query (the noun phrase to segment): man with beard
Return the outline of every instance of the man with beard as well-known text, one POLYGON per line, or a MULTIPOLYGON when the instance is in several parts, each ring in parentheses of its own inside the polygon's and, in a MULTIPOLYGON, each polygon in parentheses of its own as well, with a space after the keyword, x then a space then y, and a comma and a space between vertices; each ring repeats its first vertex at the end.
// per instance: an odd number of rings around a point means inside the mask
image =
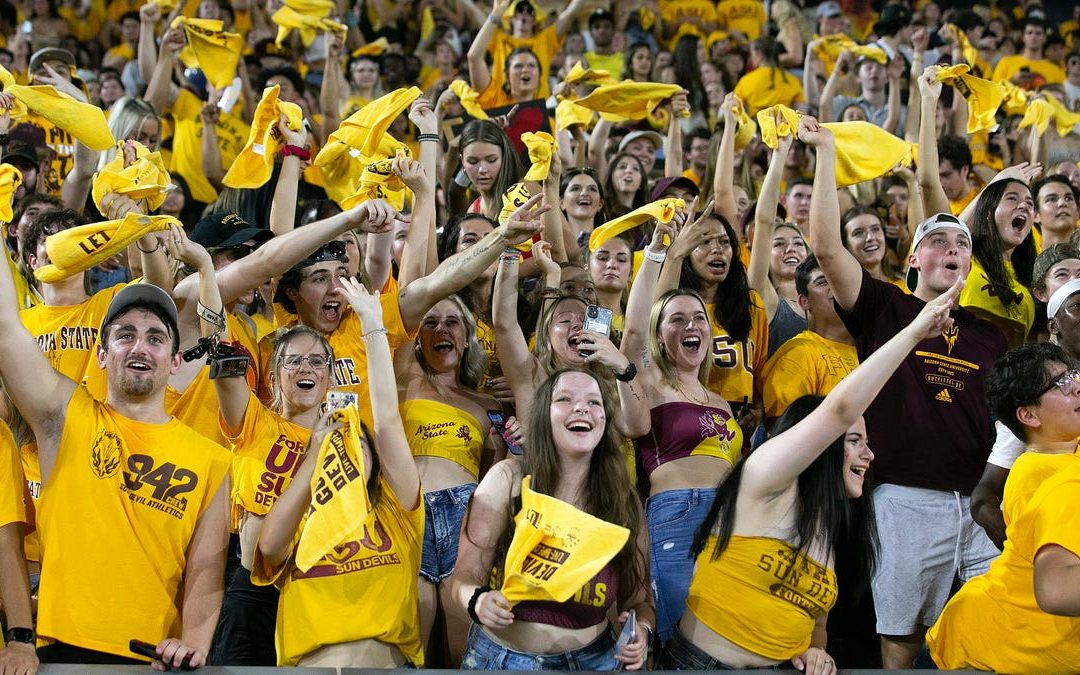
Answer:
POLYGON ((54 370, 30 333, 20 324, 11 273, 0 264, 0 320, 8 331, 0 346, 0 375, 10 396, 32 428, 37 441, 43 493, 37 518, 43 552, 37 631, 51 643, 38 652, 42 661, 76 663, 134 663, 128 641, 135 638, 156 644, 156 667, 204 666, 222 596, 222 579, 226 544, 229 453, 166 413, 164 402, 168 378, 181 364, 175 304, 164 290, 148 284, 133 284, 118 292, 104 313, 96 355, 97 366, 106 372, 105 401, 95 400, 85 388, 54 370))

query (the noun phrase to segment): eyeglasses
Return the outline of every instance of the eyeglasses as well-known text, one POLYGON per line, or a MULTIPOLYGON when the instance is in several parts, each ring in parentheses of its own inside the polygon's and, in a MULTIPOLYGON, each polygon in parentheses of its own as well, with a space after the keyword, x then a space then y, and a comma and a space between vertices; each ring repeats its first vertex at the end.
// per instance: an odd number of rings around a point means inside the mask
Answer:
POLYGON ((327 355, 316 355, 306 356, 293 354, 285 356, 282 360, 282 367, 288 370, 298 370, 305 362, 314 370, 319 370, 329 367, 331 358, 327 355))
POLYGON ((1043 396, 1055 387, 1059 389, 1063 395, 1068 396, 1072 395, 1075 391, 1077 383, 1080 382, 1080 370, 1074 369, 1070 369, 1059 376, 1050 383, 1039 393, 1039 397, 1043 396))

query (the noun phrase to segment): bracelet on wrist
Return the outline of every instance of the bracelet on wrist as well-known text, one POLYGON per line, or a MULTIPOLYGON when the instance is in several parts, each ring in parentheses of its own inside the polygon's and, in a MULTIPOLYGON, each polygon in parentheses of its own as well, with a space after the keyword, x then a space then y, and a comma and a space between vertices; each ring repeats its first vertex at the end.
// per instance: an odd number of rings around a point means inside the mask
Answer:
POLYGON ((654 252, 647 248, 645 248, 643 252, 644 259, 647 260, 658 263, 663 263, 666 259, 667 255, 667 251, 659 252, 654 252))
POLYGON ((162 247, 160 240, 157 240, 157 244, 154 249, 146 250, 142 248, 138 241, 136 241, 136 247, 141 253, 146 254, 151 254, 157 252, 162 247))
POLYGON ((476 605, 480 596, 482 594, 491 590, 490 586, 479 586, 474 592, 467 605, 467 612, 470 618, 477 624, 482 624, 476 612, 476 605))
POLYGON ((291 156, 295 156, 304 161, 309 161, 311 158, 311 154, 308 149, 298 146, 290 144, 283 145, 278 154, 283 158, 291 156))
POLYGON ((362 340, 366 341, 370 338, 380 335, 386 336, 388 332, 388 329, 384 327, 379 327, 381 328, 376 328, 361 335, 362 340))
POLYGON ((438 134, 422 133, 417 135, 417 141, 420 142, 430 141, 433 142, 439 142, 440 138, 438 134))

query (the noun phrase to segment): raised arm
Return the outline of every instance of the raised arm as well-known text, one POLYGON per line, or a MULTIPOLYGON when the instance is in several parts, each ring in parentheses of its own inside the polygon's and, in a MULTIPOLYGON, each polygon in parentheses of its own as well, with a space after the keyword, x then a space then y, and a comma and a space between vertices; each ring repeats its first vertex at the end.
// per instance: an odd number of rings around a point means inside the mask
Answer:
POLYGON ((320 109, 322 113, 321 130, 321 140, 328 139, 331 133, 339 128, 341 121, 341 106, 344 78, 341 61, 341 54, 344 46, 339 37, 332 33, 328 32, 324 35, 328 43, 328 54, 325 64, 319 98, 320 109))
POLYGON ((358 281, 346 278, 342 280, 342 292, 359 317, 363 332, 361 336, 367 350, 367 375, 374 425, 375 447, 371 450, 378 453, 382 475, 406 510, 412 511, 420 504, 420 476, 405 434, 399 411, 398 393, 392 358, 382 317, 382 308, 377 294, 371 295, 358 281))
POLYGON ((683 160, 682 133, 680 112, 684 110, 690 111, 686 90, 682 90, 673 96, 669 105, 670 114, 667 135, 665 141, 665 177, 677 177, 682 175, 684 169, 683 160))
POLYGON ((821 91, 818 109, 818 119, 822 122, 831 122, 834 118, 833 103, 842 80, 844 80, 848 69, 854 61, 852 51, 845 49, 838 58, 833 70, 821 91))
POLYGON ((201 147, 201 167, 206 178, 215 190, 220 190, 224 187, 223 182, 226 170, 223 164, 220 145, 217 132, 217 126, 222 112, 218 104, 223 93, 223 89, 212 88, 208 101, 202 107, 200 114, 202 124, 201 147))
POLYGON ((939 159, 937 147, 936 113, 942 87, 941 83, 936 80, 935 67, 931 66, 925 69, 918 79, 921 100, 920 105, 921 112, 916 172, 922 189, 926 213, 950 213, 949 201, 940 182, 939 173, 939 159))
POLYGON ((467 53, 467 61, 471 87, 479 92, 485 90, 491 82, 491 71, 486 61, 486 53, 489 45, 499 27, 504 12, 509 5, 509 0, 495 0, 492 12, 479 28, 467 53))
POLYGON ((596 171, 597 176, 601 178, 601 182, 606 181, 609 168, 605 151, 612 124, 601 116, 597 121, 588 140, 587 149, 588 164, 596 171))
MULTIPOLYGON (((269 227, 275 236, 280 236, 293 230, 295 225, 295 215, 298 199, 298 187, 304 168, 303 162, 296 154, 283 157, 271 204, 269 218, 269 227)), ((294 131, 288 128, 284 113, 276 124, 285 138, 285 144, 305 148, 308 141, 308 132, 303 124, 300 130, 294 131)))
POLYGON ((780 195, 780 185, 785 164, 794 140, 793 134, 778 138, 778 148, 773 151, 761 189, 755 211, 755 229, 751 247, 751 252, 747 275, 750 288, 757 291, 761 296, 769 317, 773 317, 779 302, 779 297, 769 277, 769 266, 772 238, 780 195))
POLYGON ((531 210, 540 203, 541 195, 534 195, 512 214, 505 224, 495 229, 473 246, 452 256, 439 265, 432 274, 415 281, 401 291, 398 298, 403 324, 410 329, 419 325, 425 313, 436 303, 463 288, 494 262, 507 246, 513 246, 529 239, 542 229, 541 216, 552 207, 545 205, 531 210))
POLYGON ((799 127, 799 138, 815 149, 817 158, 809 219, 814 252, 829 283, 836 302, 842 307, 849 310, 854 306, 861 288, 863 269, 856 259, 841 243, 839 202, 837 197, 835 173, 835 144, 831 131, 822 127, 812 118, 802 118, 799 127))
MULTIPOLYGON (((436 181, 439 164, 439 154, 442 148, 440 138, 431 138, 439 135, 439 127, 436 113, 427 99, 419 98, 412 104, 409 115, 420 135, 426 137, 420 142, 419 163, 423 171, 423 184, 409 185, 416 197, 414 203, 420 205, 423 212, 419 213, 414 205, 411 223, 405 245, 408 255, 415 258, 415 269, 409 271, 408 281, 424 276, 432 272, 438 265, 436 233, 436 181)), ((402 286, 407 282, 401 278, 405 271, 399 270, 399 281, 402 286)))
POLYGON ((72 168, 64 179, 61 189, 61 196, 64 206, 79 212, 83 212, 92 184, 92 180, 97 164, 99 153, 76 141, 75 144, 72 168))
POLYGON ((187 42, 182 28, 169 28, 163 36, 155 65, 146 90, 145 99, 152 105, 159 115, 163 114, 170 109, 176 96, 170 90, 173 67, 180 51, 187 42))
POLYGON ((500 256, 494 282, 492 301, 492 319, 497 357, 504 373, 521 374, 521 377, 508 377, 512 390, 516 392, 520 390, 529 371, 530 354, 527 341, 517 317, 517 297, 519 254, 515 251, 507 251, 500 256))
POLYGON ((845 442, 865 442, 865 438, 848 438, 849 429, 857 422, 900 364, 920 341, 939 334, 950 322, 949 311, 957 302, 964 281, 958 280, 953 287, 926 305, 915 319, 842 380, 828 395, 820 406, 789 430, 772 438, 761 446, 746 460, 741 487, 750 497, 767 498, 780 494, 791 487, 803 471, 837 438, 844 437, 845 442))
POLYGON ((714 212, 734 226, 738 221, 738 214, 734 191, 734 165, 735 139, 737 122, 734 110, 736 106, 741 104, 733 93, 728 93, 719 109, 724 121, 724 126, 717 154, 713 186, 714 212))
POLYGON ((155 40, 157 26, 161 16, 160 6, 153 1, 140 7, 140 30, 137 51, 137 61, 140 78, 143 82, 150 82, 156 66, 158 50, 155 40))
POLYGON ((901 102, 900 96, 901 80, 906 64, 903 55, 898 55, 887 64, 888 86, 886 119, 882 128, 891 133, 896 133, 896 128, 899 121, 901 102))

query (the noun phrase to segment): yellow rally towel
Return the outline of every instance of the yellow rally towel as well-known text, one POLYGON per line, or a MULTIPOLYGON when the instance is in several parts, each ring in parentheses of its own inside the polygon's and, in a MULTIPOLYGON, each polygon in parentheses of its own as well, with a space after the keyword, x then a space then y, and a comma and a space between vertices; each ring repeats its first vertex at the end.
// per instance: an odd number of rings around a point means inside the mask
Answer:
POLYGON ((284 4, 294 10, 303 14, 320 17, 325 17, 330 15, 335 9, 335 3, 331 0, 285 0, 284 4))
POLYGON ((979 57, 977 49, 972 46, 964 31, 952 23, 946 23, 945 28, 953 33, 956 37, 959 43, 962 53, 964 59, 967 64, 974 67, 979 57))
POLYGON ((685 208, 685 200, 678 198, 664 198, 645 205, 625 215, 607 222, 592 231, 589 241, 589 250, 594 251, 605 242, 620 234, 652 219, 656 219, 664 223, 670 222, 674 217, 677 211, 685 208))
POLYGON ((969 111, 967 130, 969 134, 991 129, 997 125, 996 114, 1006 95, 1006 89, 1001 85, 969 74, 970 68, 966 63, 949 67, 936 66, 936 78, 940 82, 954 86, 965 98, 969 111))
POLYGON ((353 128, 343 125, 331 135, 327 144, 321 149, 313 163, 323 171, 324 187, 329 197, 340 206, 357 192, 362 174, 372 161, 400 155, 411 156, 408 146, 398 141, 388 134, 383 134, 382 141, 374 154, 367 157, 349 143, 363 141, 349 135, 353 128))
POLYGON ((314 16, 296 11, 287 5, 283 5, 271 15, 271 19, 279 28, 274 42, 280 46, 287 37, 291 30, 296 30, 300 33, 301 41, 305 47, 310 47, 319 32, 333 32, 343 38, 347 32, 347 27, 329 18, 314 16))
POLYGON ((888 56, 882 48, 872 45, 860 45, 845 34, 836 34, 820 38, 815 47, 815 54, 824 61, 828 63, 835 63, 845 50, 849 50, 858 58, 867 57, 883 65, 888 63, 888 56))
POLYGON ((553 154, 557 151, 556 140, 549 134, 545 132, 526 132, 519 137, 527 148, 531 166, 522 180, 527 181, 543 181, 547 179, 553 154))
POLYGON ((525 600, 564 602, 601 571, 625 546, 631 532, 626 528, 606 522, 553 497, 536 492, 530 489, 531 475, 522 480, 522 508, 515 518, 515 531, 506 555, 501 592, 512 605, 525 600))
POLYGON ((342 209, 347 210, 369 199, 381 199, 385 200, 398 211, 403 209, 406 197, 410 192, 404 183, 392 170, 393 159, 387 158, 370 163, 362 172, 357 193, 344 200, 341 204, 342 209))
POLYGON ((110 257, 120 252, 146 234, 168 229, 173 226, 182 227, 182 223, 173 217, 164 215, 150 216, 130 212, 124 219, 108 221, 70 228, 47 237, 45 244, 51 264, 35 269, 35 275, 41 282, 54 283, 95 266, 110 257))
POLYGON ((434 32, 436 26, 432 10, 430 5, 424 7, 421 15, 420 36, 421 41, 429 40, 434 32))
POLYGON ((902 139, 869 122, 856 121, 852 122, 828 123, 822 126, 832 131, 835 139, 836 154, 835 167, 837 187, 843 187, 874 179, 886 174, 899 163, 912 167, 916 158, 917 146, 902 139))
POLYGON ((778 148, 778 138, 790 135, 796 135, 800 114, 785 105, 776 105, 759 111, 756 116, 761 132, 762 141, 771 149, 778 148))
POLYGON ((11 94, 29 110, 68 132, 79 141, 93 150, 102 151, 111 148, 115 143, 102 110, 90 104, 81 102, 64 93, 58 91, 50 85, 27 86, 23 85, 5 86, 4 91, 11 94))
MULTIPOLYGON (((606 119, 614 122, 643 119, 655 110, 660 104, 669 99, 682 89, 680 85, 627 81, 600 86, 586 96, 575 101, 579 105, 598 112, 606 119)), ((684 111, 683 117, 689 116, 689 111, 684 111)))
POLYGON ((194 19, 178 16, 172 23, 173 28, 183 26, 188 43, 180 55, 182 62, 189 67, 198 67, 215 88, 223 88, 232 84, 245 41, 241 35, 224 31, 222 20, 194 19))
POLYGON ((373 156, 383 140, 383 136, 397 117, 411 105, 413 101, 423 93, 417 86, 395 90, 369 103, 352 115, 339 127, 338 132, 342 131, 348 124, 349 128, 347 136, 361 142, 349 144, 366 157, 373 156))
POLYGON ((617 83, 607 70, 600 70, 586 69, 583 65, 581 61, 577 61, 565 77, 565 82, 571 85, 584 83, 606 85, 617 83))
POLYGON ((259 188, 270 179, 275 159, 280 148, 284 143, 284 136, 279 127, 280 115, 285 114, 289 129, 299 131, 303 123, 303 114, 299 105, 279 100, 280 86, 274 85, 265 89, 256 109, 248 140, 223 179, 224 185, 234 188, 259 188))
POLYGON ((14 193, 21 184, 22 180, 21 172, 13 166, 9 164, 0 164, 0 222, 7 223, 11 222, 13 217, 12 206, 12 201, 14 193))
POLYGON ((159 152, 152 152, 144 146, 134 141, 121 141, 113 159, 101 170, 94 175, 92 186, 92 198, 101 214, 106 211, 103 201, 104 196, 113 192, 123 195, 137 201, 144 201, 145 212, 156 210, 164 201, 171 179, 159 152), (134 143, 136 152, 136 161, 128 167, 124 167, 125 158, 123 149, 125 143, 134 143))
POLYGON ((371 56, 376 56, 380 55, 389 48, 389 43, 386 37, 381 37, 376 40, 368 43, 354 50, 351 54, 352 58, 364 55, 371 56))
POLYGON ((569 99, 563 99, 558 102, 555 115, 556 119, 556 128, 561 129, 568 129, 572 126, 577 125, 588 127, 595 113, 591 110, 575 103, 569 99))
POLYGON ((462 106, 469 115, 476 119, 484 120, 489 119, 488 116, 478 102, 479 93, 471 87, 464 80, 456 79, 450 83, 449 88, 458 98, 462 106))
POLYGON ((753 139, 757 131, 757 127, 754 122, 747 113, 741 99, 734 110, 737 124, 735 139, 735 148, 738 150, 747 146, 753 139))
POLYGON ((1023 117, 1018 127, 1022 129, 1034 125, 1040 135, 1044 133, 1054 116, 1052 106, 1043 98, 1035 98, 1029 102, 1023 117))
POLYGON ((1008 80, 1000 80, 994 83, 1003 87, 1005 91, 1005 96, 1001 106, 1007 115, 1024 115, 1027 109, 1028 99, 1028 93, 1008 80))
POLYGON ((311 481, 311 506, 296 548, 295 564, 302 572, 306 572, 339 544, 350 539, 363 539, 363 526, 372 510, 366 484, 360 438, 360 422, 355 405, 333 411, 329 422, 341 424, 341 428, 326 434, 314 459, 318 462, 311 481))
POLYGON ((1075 130, 1077 124, 1080 124, 1080 113, 1075 113, 1068 110, 1058 99, 1048 92, 1043 92, 1043 98, 1051 108, 1056 127, 1058 134, 1064 137, 1071 133, 1075 130))

